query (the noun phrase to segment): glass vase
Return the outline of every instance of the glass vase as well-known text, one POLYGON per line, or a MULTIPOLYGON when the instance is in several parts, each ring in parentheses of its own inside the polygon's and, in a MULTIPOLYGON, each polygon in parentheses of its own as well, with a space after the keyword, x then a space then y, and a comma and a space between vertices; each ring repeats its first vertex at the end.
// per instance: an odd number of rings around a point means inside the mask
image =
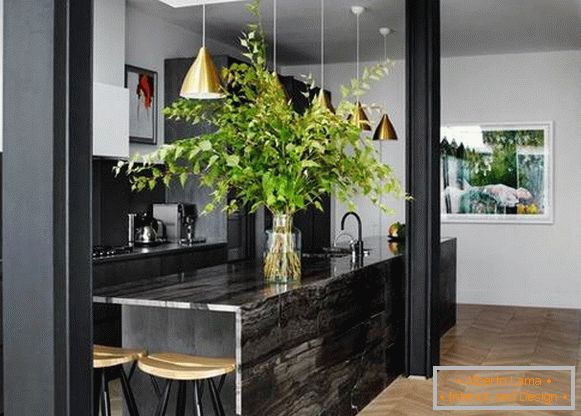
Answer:
POLYGON ((296 282, 300 281, 301 275, 301 234, 299 230, 293 227, 293 220, 292 215, 277 214, 273 218, 273 228, 266 231, 266 238, 264 256, 264 275, 267 282, 274 283, 283 283, 296 282))

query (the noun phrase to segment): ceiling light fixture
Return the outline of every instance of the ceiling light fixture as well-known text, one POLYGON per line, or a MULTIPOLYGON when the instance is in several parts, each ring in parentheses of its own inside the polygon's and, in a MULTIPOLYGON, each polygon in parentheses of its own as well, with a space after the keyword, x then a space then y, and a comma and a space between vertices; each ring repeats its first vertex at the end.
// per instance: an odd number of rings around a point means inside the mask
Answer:
POLYGON ((198 55, 185 77, 181 89, 180 96, 184 98, 206 100, 219 99, 224 97, 224 90, 219 76, 214 63, 209 52, 206 47, 206 4, 204 0, 202 4, 202 19, 203 23, 202 38, 202 46, 199 51, 198 55))
MULTIPOLYGON (((360 128, 365 131, 371 131, 371 128, 368 117, 360 101, 358 100, 355 105, 353 113, 350 118, 352 122, 360 128)), ((361 14, 365 11, 365 8, 361 6, 352 6, 351 11, 356 15, 357 23, 357 33, 356 66, 356 76, 359 84, 360 78, 360 18, 361 14)))
MULTIPOLYGON (((393 125, 387 113, 387 112, 383 114, 378 126, 375 131, 373 139, 377 141, 394 141, 398 140, 397 134, 393 125)), ((384 60, 387 61, 387 36, 392 33, 392 29, 385 27, 379 29, 380 34, 384 37, 384 60)), ((387 102, 386 105, 387 108, 387 102)))
POLYGON ((323 108, 325 108, 335 114, 335 110, 329 97, 325 90, 325 28, 325 5, 324 0, 321 0, 321 64, 320 91, 317 98, 319 105, 323 108))

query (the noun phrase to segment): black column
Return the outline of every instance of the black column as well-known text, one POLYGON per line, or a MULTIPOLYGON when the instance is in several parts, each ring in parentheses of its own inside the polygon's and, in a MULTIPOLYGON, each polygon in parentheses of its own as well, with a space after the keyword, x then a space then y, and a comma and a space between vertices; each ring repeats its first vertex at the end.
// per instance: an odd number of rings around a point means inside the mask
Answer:
POLYGON ((91 245, 92 55, 92 0, 21 0, 4 2, 4 132, 3 179, 3 279, 5 410, 6 416, 66 416, 91 415, 92 390, 91 245))
POLYGON ((408 374, 432 377, 432 365, 437 365, 439 361, 438 301, 440 234, 439 156, 440 120, 440 0, 406 0, 406 61, 407 141, 406 145, 407 163, 407 191, 414 199, 407 206, 407 267, 406 368, 408 374))

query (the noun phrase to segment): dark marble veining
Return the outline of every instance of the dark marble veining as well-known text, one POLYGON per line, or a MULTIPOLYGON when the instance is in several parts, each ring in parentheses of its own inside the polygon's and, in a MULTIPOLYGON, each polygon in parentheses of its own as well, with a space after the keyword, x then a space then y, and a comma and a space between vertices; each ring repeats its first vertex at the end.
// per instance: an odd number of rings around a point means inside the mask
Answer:
POLYGON ((235 311, 242 307, 260 303, 270 298, 274 298, 289 292, 314 290, 325 286, 336 278, 349 275, 373 265, 402 255, 395 255, 390 251, 386 237, 366 239, 365 247, 371 249, 370 255, 364 259, 361 264, 353 264, 349 256, 329 259, 303 259, 303 275, 301 283, 285 285, 267 285, 264 281, 260 264, 253 261, 221 265, 202 269, 191 272, 132 282, 96 289, 94 299, 97 303, 108 303, 181 308, 235 311))

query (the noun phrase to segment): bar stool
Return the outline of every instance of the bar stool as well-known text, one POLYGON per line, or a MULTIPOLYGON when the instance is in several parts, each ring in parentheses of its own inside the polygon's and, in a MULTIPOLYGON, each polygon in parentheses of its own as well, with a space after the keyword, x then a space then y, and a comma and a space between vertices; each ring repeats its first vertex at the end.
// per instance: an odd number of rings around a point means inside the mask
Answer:
POLYGON ((98 345, 94 345, 93 354, 93 363, 95 386, 94 414, 97 416, 100 408, 102 416, 111 416, 111 408, 108 382, 112 371, 118 370, 120 375, 121 385, 125 400, 130 416, 139 416, 134 396, 130 386, 129 382, 134 372, 138 360, 148 354, 143 350, 136 350, 98 345), (123 365, 133 363, 128 377, 126 374, 123 365))
POLYGON ((164 416, 167 409, 171 387, 174 381, 178 381, 178 390, 176 412, 176 416, 185 416, 186 406, 187 382, 193 382, 194 413, 198 416, 203 416, 202 398, 203 394, 203 382, 206 381, 211 398, 214 414, 218 416, 225 416, 224 409, 220 398, 220 394, 227 374, 233 372, 236 367, 235 360, 227 358, 212 358, 170 353, 160 353, 141 358, 138 362, 139 369, 150 376, 157 394, 160 400, 155 415, 164 416), (162 393, 154 377, 165 379, 166 383, 162 393), (213 380, 220 376, 218 387, 213 380))

